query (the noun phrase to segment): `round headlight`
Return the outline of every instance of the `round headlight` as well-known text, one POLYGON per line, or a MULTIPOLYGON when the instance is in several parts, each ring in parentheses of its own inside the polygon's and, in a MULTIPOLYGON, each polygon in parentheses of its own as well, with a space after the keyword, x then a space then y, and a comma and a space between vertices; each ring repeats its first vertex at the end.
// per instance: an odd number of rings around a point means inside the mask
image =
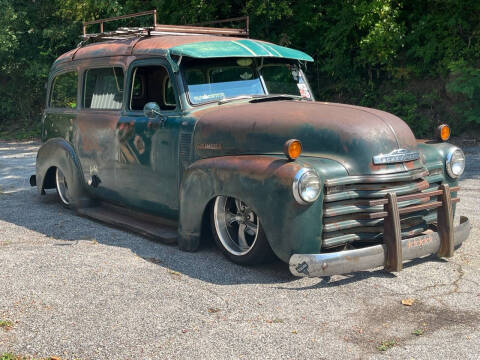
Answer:
POLYGON ((446 167, 448 175, 452 178, 457 178, 463 174, 465 167, 465 158, 464 154, 462 150, 458 148, 453 148, 455 149, 450 150, 447 156, 446 163, 446 167))
POLYGON ((304 168, 299 171, 296 175, 293 184, 293 194, 295 199, 301 204, 306 204, 311 203, 317 200, 321 192, 322 188, 321 180, 317 174, 313 170, 304 168))

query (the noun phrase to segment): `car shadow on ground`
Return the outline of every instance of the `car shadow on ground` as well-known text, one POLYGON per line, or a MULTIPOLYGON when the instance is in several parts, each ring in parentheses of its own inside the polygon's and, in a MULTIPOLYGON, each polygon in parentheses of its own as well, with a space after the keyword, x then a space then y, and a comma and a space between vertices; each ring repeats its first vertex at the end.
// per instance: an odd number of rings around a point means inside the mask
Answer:
POLYGON ((169 245, 126 231, 110 227, 102 223, 79 216, 72 210, 64 208, 58 201, 55 190, 47 190, 47 195, 41 196, 34 188, 26 190, 13 191, 6 194, 0 193, 0 221, 8 222, 31 230, 59 241, 52 246, 74 246, 83 241, 94 242, 107 246, 127 248, 140 258, 151 263, 165 268, 169 271, 178 273, 207 282, 220 285, 245 284, 257 284, 262 283, 269 284, 288 283, 298 279, 289 273, 288 265, 278 260, 271 263, 254 266, 241 266, 233 263, 226 259, 213 243, 213 240, 205 241, 198 252, 183 252, 175 245, 169 245))
MULTIPOLYGON (((0 194, 0 201, 4 210, 10 206, 10 211, 0 210, 0 219, 31 230, 60 241, 52 246, 73 246, 82 241, 96 242, 108 246, 127 248, 140 258, 153 264, 166 268, 168 271, 178 273, 210 283, 220 285, 247 284, 276 284, 278 289, 299 290, 304 290, 343 286, 371 278, 395 278, 396 275, 383 270, 361 271, 342 276, 318 278, 318 282, 312 285, 310 280, 307 285, 295 286, 297 282, 304 284, 299 278, 295 277, 289 272, 288 265, 279 260, 270 263, 257 266, 242 266, 232 263, 223 256, 210 239, 206 239, 198 252, 183 252, 175 245, 168 245, 79 216, 73 211, 62 207, 58 201, 55 191, 49 190, 46 196, 40 196, 35 189, 21 190, 7 194, 0 194), (289 286, 277 286, 288 282, 289 286)), ((429 256, 424 258, 412 260, 404 264, 404 268, 431 261, 444 261, 433 256, 429 256)))
MULTIPOLYGON (((336 276, 334 280, 330 277, 319 278, 319 282, 315 284, 302 287, 286 287, 278 286, 277 289, 282 289, 299 291, 315 289, 337 287, 346 285, 371 278, 397 278, 396 274, 388 272, 382 269, 378 270, 366 271, 360 271, 340 276, 336 276)), ((443 263, 448 261, 444 259, 439 258, 434 255, 430 255, 425 257, 411 260, 402 264, 404 269, 420 264, 428 262, 438 262, 443 263)))

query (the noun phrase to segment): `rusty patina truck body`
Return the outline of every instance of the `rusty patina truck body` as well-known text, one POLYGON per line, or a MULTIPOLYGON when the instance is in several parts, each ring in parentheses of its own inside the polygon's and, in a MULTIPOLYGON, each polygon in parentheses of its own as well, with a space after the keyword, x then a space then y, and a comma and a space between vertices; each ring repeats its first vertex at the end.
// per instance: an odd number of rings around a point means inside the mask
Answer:
POLYGON ((177 240, 180 248, 193 251, 199 247, 202 237, 211 233, 224 253, 233 261, 243 264, 258 263, 274 255, 290 264, 291 273, 298 276, 326 276, 382 266, 391 271, 399 271, 404 260, 435 253, 447 257, 452 256, 454 248, 467 238, 471 226, 464 216, 455 228, 453 221, 458 188, 457 180, 463 171, 464 161, 462 150, 444 141, 418 141, 404 121, 388 112, 355 106, 315 101, 303 72, 312 58, 304 53, 265 42, 237 37, 205 35, 163 35, 97 42, 75 49, 59 57, 52 66, 48 84, 47 106, 43 117, 42 144, 37 157, 36 182, 39 192, 56 187, 63 205, 74 208, 82 214, 106 220, 113 219, 97 209, 112 203, 111 211, 125 209, 113 223, 125 225, 138 214, 142 214, 130 228, 170 241, 177 240), (162 228, 157 232, 148 230, 157 225, 162 228), (292 139, 297 147, 289 149, 292 139))

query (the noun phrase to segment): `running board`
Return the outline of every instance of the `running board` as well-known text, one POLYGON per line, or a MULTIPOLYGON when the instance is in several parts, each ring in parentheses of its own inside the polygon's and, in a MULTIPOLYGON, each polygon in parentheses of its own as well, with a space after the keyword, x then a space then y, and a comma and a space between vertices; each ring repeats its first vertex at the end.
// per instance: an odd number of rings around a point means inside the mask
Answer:
POLYGON ((80 215, 126 230, 130 231, 161 242, 167 244, 172 244, 177 242, 178 235, 177 228, 175 223, 156 216, 135 211, 106 203, 102 203, 98 206, 82 208, 76 209, 80 215))

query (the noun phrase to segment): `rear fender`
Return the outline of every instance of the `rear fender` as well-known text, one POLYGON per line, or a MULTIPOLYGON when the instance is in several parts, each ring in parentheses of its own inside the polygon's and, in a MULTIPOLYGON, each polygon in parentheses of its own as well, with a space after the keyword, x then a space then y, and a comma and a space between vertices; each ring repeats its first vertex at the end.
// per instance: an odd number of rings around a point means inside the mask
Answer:
POLYGON ((48 180, 47 173, 50 177, 54 168, 60 168, 67 178, 72 180, 69 183, 69 190, 72 197, 71 204, 74 207, 78 207, 85 206, 88 201, 88 198, 84 181, 82 168, 78 158, 72 145, 64 139, 58 138, 53 138, 44 143, 40 148, 37 154, 36 163, 36 182, 37 188, 40 193, 44 193, 44 189, 54 187, 48 180))

